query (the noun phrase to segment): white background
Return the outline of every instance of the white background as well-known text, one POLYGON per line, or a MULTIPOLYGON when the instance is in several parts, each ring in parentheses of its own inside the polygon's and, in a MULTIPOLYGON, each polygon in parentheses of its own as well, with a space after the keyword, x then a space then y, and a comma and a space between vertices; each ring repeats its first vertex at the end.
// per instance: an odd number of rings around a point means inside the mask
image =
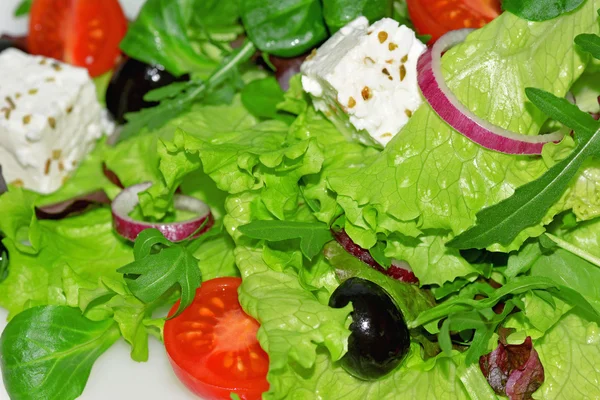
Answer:
MULTIPOLYGON (((130 347, 122 340, 117 343, 103 355, 95 364, 92 370, 90 378, 83 394, 80 399, 89 400, 198 400, 177 379, 170 367, 163 345, 152 337, 150 343, 150 359, 148 363, 135 363, 129 356, 130 347)), ((27 31, 27 19, 15 20, 12 16, 15 8, 21 0, 0 0, 0 33, 23 34, 27 31)), ((140 5, 145 0, 120 0, 128 16, 134 18, 140 5)), ((0 308, 0 331, 4 330, 7 313, 0 308)), ((8 400, 9 398, 0 379, 0 400, 8 400)))

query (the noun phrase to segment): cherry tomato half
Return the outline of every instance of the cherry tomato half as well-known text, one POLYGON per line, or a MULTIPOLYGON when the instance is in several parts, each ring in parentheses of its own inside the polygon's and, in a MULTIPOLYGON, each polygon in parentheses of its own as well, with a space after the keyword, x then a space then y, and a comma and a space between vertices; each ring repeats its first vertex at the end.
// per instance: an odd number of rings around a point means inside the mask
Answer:
POLYGON ((120 55, 119 45, 127 30, 127 21, 118 0, 34 0, 31 8, 28 44, 29 53, 54 58, 78 66, 87 68, 91 76, 95 77, 107 72, 114 67, 120 55))
MULTIPOLYGON (((204 282, 197 291, 193 303, 179 316, 166 322, 164 332, 164 341, 173 369, 181 381, 192 391, 205 399, 230 399, 230 393, 236 393, 241 399, 248 400, 260 399, 262 393, 268 390, 269 386, 266 379, 269 363, 268 356, 261 348, 256 337, 259 326, 258 322, 244 312, 239 304, 237 290, 241 282, 241 278, 217 278, 204 282)), ((176 311, 178 303, 171 310, 171 315, 176 311)))
POLYGON ((417 32, 422 35, 432 35, 430 43, 434 42, 449 31, 464 28, 480 28, 498 16, 501 13, 500 0, 408 0, 407 3, 409 14, 417 32))

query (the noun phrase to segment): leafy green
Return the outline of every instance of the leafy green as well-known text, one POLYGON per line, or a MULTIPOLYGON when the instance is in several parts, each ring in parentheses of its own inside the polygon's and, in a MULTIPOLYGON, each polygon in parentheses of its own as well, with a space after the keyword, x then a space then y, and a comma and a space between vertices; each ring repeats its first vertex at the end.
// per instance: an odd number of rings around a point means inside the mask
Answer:
POLYGON ((118 272, 125 274, 125 279, 129 288, 136 297, 146 303, 152 303, 161 297, 177 284, 181 290, 181 300, 178 310, 172 317, 177 316, 192 303, 196 290, 201 285, 201 274, 198 268, 198 262, 185 245, 173 244, 166 239, 161 232, 155 229, 146 229, 140 233, 135 242, 134 251, 135 261, 118 269, 118 272), (153 248, 159 244, 165 247, 154 253, 153 248))
POLYGON ((596 122, 590 115, 581 111, 566 100, 558 98, 549 93, 536 89, 528 88, 527 94, 531 101, 550 116, 576 131, 577 146, 568 157, 555 165, 542 176, 536 180, 518 188, 511 197, 493 206, 480 211, 477 215, 477 225, 451 240, 446 246, 465 249, 470 248, 484 248, 496 243, 508 245, 517 237, 522 230, 541 221, 549 208, 561 197, 586 160, 593 155, 600 153, 600 123, 596 122))
MULTIPOLYGON (((469 274, 473 270, 458 253, 449 253, 444 243, 473 225, 477 212, 511 196, 517 188, 543 175, 549 168, 543 159, 501 154, 484 149, 453 130, 426 105, 422 105, 413 115, 408 123, 380 154, 363 159, 361 167, 346 171, 342 168, 326 174, 327 188, 334 193, 337 205, 343 209, 345 230, 362 248, 370 248, 380 241, 387 242, 385 256, 407 261, 422 284, 441 284, 469 274), (418 253, 414 250, 424 242, 432 243, 418 253), (446 268, 447 255, 457 268, 446 268), (432 238, 442 243, 438 246, 432 238)), ((442 59, 442 70, 447 83, 457 97, 478 115, 494 124, 515 132, 532 135, 537 134, 548 117, 526 100, 525 87, 538 87, 560 97, 564 95, 584 70, 589 58, 577 50, 573 43, 574 37, 581 33, 591 33, 600 31, 595 12, 600 5, 597 0, 587 2, 578 10, 553 21, 532 24, 509 13, 502 14, 493 22, 469 35, 465 42, 448 51, 442 59)), ((508 246, 492 245, 488 250, 505 252, 518 249, 527 238, 539 236, 544 230, 543 225, 550 223, 555 215, 571 208, 579 220, 592 218, 600 207, 594 194, 600 182, 594 172, 597 164, 587 161, 568 191, 546 212, 541 223, 524 229, 508 246)))
POLYGON ((62 306, 47 306, 28 309, 14 318, 5 329, 0 339, 0 360, 4 383, 11 398, 17 400, 36 400, 40 399, 57 400, 69 400, 77 398, 82 393, 89 376, 93 362, 119 338, 119 331, 116 324, 111 320, 95 322, 83 317, 79 310, 62 306))
POLYGON ((582 47, 586 51, 590 53, 595 59, 600 59, 600 38, 598 35, 590 34, 583 34, 575 37, 575 43, 582 47))
POLYGON ((597 361, 600 357, 600 330, 597 324, 588 322, 571 312, 563 318, 545 335, 534 343, 545 371, 545 380, 543 384, 533 397, 537 399, 551 400, 555 399, 574 400, 597 395, 600 378, 600 372, 597 361))
MULTIPOLYGON (((127 123, 121 134, 121 141, 136 134, 146 127, 152 131, 163 126, 170 120, 180 115, 191 108, 193 103, 201 100, 227 82, 236 71, 239 66, 249 60, 256 50, 252 42, 247 41, 244 45, 223 59, 205 81, 200 79, 194 80, 185 86, 177 85, 179 92, 175 90, 165 92, 165 89, 158 89, 162 95, 169 94, 170 97, 163 99, 158 106, 133 113, 126 114, 127 123)), ((152 97, 152 91, 148 94, 152 97)), ((171 0, 160 0, 166 2, 171 0)))
POLYGON ((402 282, 391 278, 375 270, 347 252, 336 242, 330 242, 324 249, 325 256, 335 270, 338 279, 342 282, 352 277, 357 277, 371 281, 377 284, 384 289, 390 294, 401 311, 407 323, 410 323, 416 319, 420 313, 428 309, 432 308, 435 304, 431 296, 427 291, 420 289, 415 285, 402 282))
POLYGON ((588 68, 584 73, 572 87, 571 90, 576 100, 578 107, 583 111, 593 113, 600 113, 600 104, 598 100, 598 95, 600 92, 600 72, 588 68))
POLYGON ((8 250, 10 258, 10 271, 7 279, 0 283, 0 306, 9 310, 11 315, 18 313, 29 303, 38 304, 48 304, 48 290, 52 273, 59 266, 66 264, 85 280, 96 282, 101 277, 120 279, 120 275, 115 272, 117 268, 132 261, 131 247, 113 232, 111 212, 105 208, 95 209, 84 214, 60 221, 38 221, 33 210, 38 195, 18 189, 13 189, 0 197, 0 215, 12 215, 12 218, 0 218, 0 229, 6 236, 3 242, 8 250))
POLYGON ((300 55, 326 39, 328 35, 323 18, 322 8, 319 0, 242 0, 242 19, 246 32, 254 44, 262 51, 282 57, 291 57, 300 55))
POLYGON ((600 267, 600 257, 597 257, 583 249, 572 244, 564 240, 549 233, 546 233, 545 236, 552 240, 556 245, 589 262, 593 264, 598 267, 600 267))
POLYGON ((391 17, 393 0, 323 0, 323 13, 327 26, 332 34, 359 16, 363 16, 369 19, 370 22, 374 22, 386 17, 391 17))
POLYGON ((597 312, 600 312, 600 291, 596 286, 596 279, 600 279, 600 269, 596 266, 573 254, 563 249, 558 249, 542 257, 535 263, 531 266, 531 275, 547 278, 559 283, 563 286, 568 288, 582 296, 595 308, 597 312))
POLYGON ((21 17, 29 14, 33 1, 34 0, 22 0, 17 7, 14 12, 14 16, 17 17, 21 17))
POLYGON ((585 0, 508 0, 503 0, 502 5, 503 9, 512 13, 522 18, 532 21, 544 21, 552 19, 564 14, 572 11, 578 8, 585 0))
POLYGON ((557 287, 555 282, 547 278, 539 276, 531 277, 523 276, 525 277, 518 277, 496 290, 487 298, 480 300, 474 300, 470 298, 460 297, 456 297, 442 303, 431 309, 420 314, 416 320, 409 324, 409 328, 414 328, 427 323, 462 311, 481 310, 492 307, 498 303, 504 296, 524 293, 530 290, 542 289, 547 289, 557 287))
POLYGON ((285 221, 254 221, 249 224, 240 226, 238 229, 242 234, 254 239, 262 239, 270 241, 277 241, 300 238, 300 247, 304 256, 310 260, 322 250, 325 244, 333 239, 332 235, 329 228, 326 224, 315 222, 311 223, 307 222, 285 221))
POLYGON ((269 77, 261 80, 257 80, 250 83, 243 88, 241 92, 241 100, 246 109, 253 115, 258 118, 271 119, 280 119, 281 117, 277 109, 277 105, 284 100, 284 93, 274 77, 269 77))
POLYGON ((168 71, 177 76, 187 73, 196 72, 206 77, 218 65, 218 61, 196 51, 188 35, 188 26, 187 22, 191 13, 191 7, 196 3, 202 3, 191 0, 148 0, 142 7, 135 22, 129 26, 127 33, 120 46, 127 55, 149 64, 158 64, 164 66, 168 71))

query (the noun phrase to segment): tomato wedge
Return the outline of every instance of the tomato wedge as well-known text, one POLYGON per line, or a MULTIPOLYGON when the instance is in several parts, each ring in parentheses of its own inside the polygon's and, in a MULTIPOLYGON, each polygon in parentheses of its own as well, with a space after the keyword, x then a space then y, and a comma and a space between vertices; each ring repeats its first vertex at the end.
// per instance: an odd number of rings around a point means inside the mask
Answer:
POLYGON ((114 67, 120 56, 119 44, 125 35, 127 28, 127 21, 118 0, 34 0, 31 9, 28 42, 28 48, 30 53, 54 58, 78 66, 87 68, 91 76, 95 77, 107 72, 114 67))
MULTIPOLYGON (((230 393, 236 393, 241 399, 248 400, 260 399, 263 392, 267 391, 269 387, 266 377, 269 363, 268 356, 260 346, 256 337, 259 326, 258 322, 244 312, 239 304, 237 290, 241 282, 241 278, 217 278, 204 282, 197 291, 193 303, 179 316, 166 322, 164 332, 164 341, 173 369, 181 381, 196 394, 206 399, 230 399, 230 393)), ((175 304, 171 311, 171 316, 176 310, 179 304, 175 304)))
POLYGON ((500 0, 408 0, 407 3, 409 14, 417 32, 422 35, 432 35, 430 43, 434 42, 449 31, 464 28, 480 28, 498 16, 501 12, 500 0))

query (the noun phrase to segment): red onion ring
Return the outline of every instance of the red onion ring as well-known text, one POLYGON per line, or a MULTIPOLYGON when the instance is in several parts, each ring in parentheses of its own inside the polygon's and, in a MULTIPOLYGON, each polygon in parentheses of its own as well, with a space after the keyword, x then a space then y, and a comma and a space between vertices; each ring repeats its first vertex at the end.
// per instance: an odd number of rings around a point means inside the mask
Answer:
POLYGON ((214 220, 209 207, 202 201, 193 197, 182 195, 174 195, 175 209, 188 211, 196 213, 197 217, 186 221, 167 223, 154 223, 135 220, 128 216, 139 202, 138 194, 146 190, 152 186, 152 183, 142 183, 125 188, 113 201, 111 207, 114 227, 118 234, 127 240, 134 241, 141 232, 146 229, 153 228, 157 229, 169 240, 173 242, 178 242, 189 238, 193 235, 197 237, 209 230, 214 223, 214 220))
POLYGON ((423 95, 429 104, 440 117, 457 131, 471 140, 488 149, 508 154, 540 155, 545 143, 561 141, 563 134, 556 133, 532 136, 520 134, 503 129, 488 122, 478 117, 460 102, 447 86, 442 76, 441 61, 442 53, 457 44, 461 43, 472 30, 468 28, 449 32, 437 41, 434 46, 422 54, 418 61, 418 83, 423 95))

